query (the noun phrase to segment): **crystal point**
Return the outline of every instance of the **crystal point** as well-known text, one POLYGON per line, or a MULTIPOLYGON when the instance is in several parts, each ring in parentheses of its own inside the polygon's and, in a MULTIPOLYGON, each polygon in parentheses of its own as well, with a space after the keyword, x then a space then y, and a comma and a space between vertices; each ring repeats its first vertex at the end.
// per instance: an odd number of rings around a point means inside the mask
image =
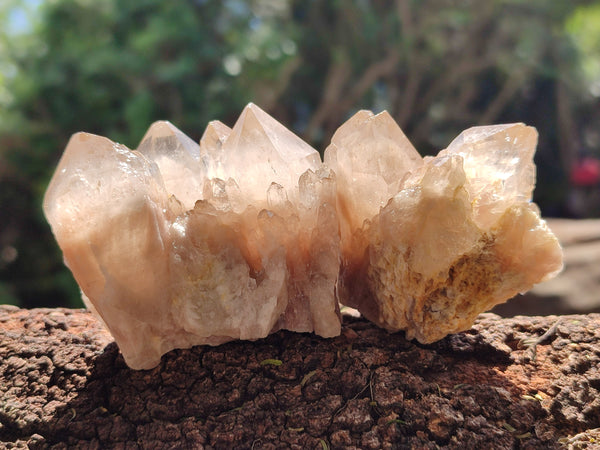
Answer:
POLYGON ((249 104, 243 111, 228 137, 223 144, 222 171, 237 181, 241 190, 247 193, 250 204, 257 204, 264 200, 265 194, 272 182, 279 184, 289 193, 294 195, 297 190, 298 177, 308 169, 316 170, 321 164, 319 153, 254 104, 249 104))
POLYGON ((359 228, 365 220, 369 220, 398 192, 404 175, 419 167, 422 163, 422 158, 390 115, 385 111, 376 115, 369 111, 362 110, 357 113, 337 130, 324 154, 324 162, 336 173, 338 185, 338 206, 343 217, 342 226, 342 234, 346 238, 352 229, 359 228))
POLYGON ((167 191, 184 204, 186 208, 191 208, 198 198, 197 194, 203 185, 206 174, 206 168, 199 159, 200 150, 198 145, 168 121, 159 121, 152 124, 143 138, 137 150, 147 158, 157 164, 167 191))
POLYGON ((200 157, 204 165, 207 169, 207 179, 219 178, 223 178, 225 175, 222 169, 222 162, 223 153, 222 148, 225 141, 230 134, 232 130, 220 121, 215 120, 210 122, 205 130, 200 142, 200 157))
POLYGON ((474 214, 477 220, 495 221, 513 201, 530 201, 535 184, 535 166, 533 160, 538 137, 536 129, 520 124, 513 124, 473 127, 462 132, 441 154, 455 154, 463 157, 465 171, 470 181, 468 187, 475 206, 474 214))
POLYGON ((136 151, 86 132, 72 136, 44 197, 44 210, 71 271, 82 289, 85 304, 107 325, 132 369, 153 368, 168 350, 202 344, 216 345, 235 339, 258 339, 280 329, 316 333, 327 338, 340 334, 341 325, 338 302, 358 308, 368 319, 392 331, 405 330, 407 336, 428 343, 470 326, 477 314, 556 274, 562 266, 561 248, 530 199, 536 178, 533 159, 537 138, 536 130, 519 123, 467 129, 436 157, 421 158, 389 114, 360 111, 338 129, 321 162, 319 153, 255 105, 249 103, 232 129, 217 121, 208 124, 199 146, 169 122, 154 122, 136 151))

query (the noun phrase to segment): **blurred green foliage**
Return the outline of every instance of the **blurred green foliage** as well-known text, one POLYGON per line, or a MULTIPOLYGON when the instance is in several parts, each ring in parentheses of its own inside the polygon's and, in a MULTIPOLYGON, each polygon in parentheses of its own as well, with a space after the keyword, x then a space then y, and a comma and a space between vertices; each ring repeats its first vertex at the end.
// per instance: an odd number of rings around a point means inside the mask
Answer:
POLYGON ((0 286, 0 302, 28 306, 81 305, 78 290, 65 266, 41 211, 41 199, 55 165, 71 134, 81 130, 104 135, 134 148, 152 121, 166 118, 197 140, 207 122, 218 118, 231 126, 247 101, 257 103, 322 151, 337 127, 357 109, 389 110, 422 153, 431 153, 445 146, 463 128, 484 123, 522 121, 539 128, 537 200, 547 214, 561 214, 568 189, 567 171, 582 151, 597 154, 600 146, 598 98, 600 94, 600 4, 590 1, 550 2, 543 0, 410 0, 356 1, 294 0, 275 2, 263 0, 118 1, 114 0, 8 0, 0 6, 0 286), (16 18, 25 15, 24 27, 15 26, 16 18))

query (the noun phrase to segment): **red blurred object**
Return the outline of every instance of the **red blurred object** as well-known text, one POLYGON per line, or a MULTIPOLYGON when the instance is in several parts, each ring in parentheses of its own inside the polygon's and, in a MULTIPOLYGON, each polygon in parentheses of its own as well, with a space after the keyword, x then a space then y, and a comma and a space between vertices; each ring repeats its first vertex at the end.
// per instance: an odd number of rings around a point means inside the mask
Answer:
POLYGON ((590 157, 586 157, 577 162, 572 169, 570 175, 570 179, 573 184, 579 186, 592 186, 600 183, 600 160, 590 157))

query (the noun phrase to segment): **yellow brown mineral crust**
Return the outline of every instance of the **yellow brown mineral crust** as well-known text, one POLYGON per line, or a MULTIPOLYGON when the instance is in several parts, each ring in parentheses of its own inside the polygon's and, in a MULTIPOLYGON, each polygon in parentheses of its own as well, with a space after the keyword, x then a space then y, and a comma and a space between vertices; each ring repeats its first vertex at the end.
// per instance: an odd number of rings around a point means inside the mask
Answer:
POLYGON ((538 136, 534 129, 517 123, 467 129, 436 157, 421 158, 389 114, 360 111, 337 130, 322 162, 317 152, 255 105, 249 103, 232 129, 217 121, 209 122, 199 146, 167 121, 154 123, 135 152, 100 136, 81 133, 72 136, 45 195, 44 210, 71 271, 82 289, 84 301, 106 324, 132 369, 153 368, 166 351, 203 344, 216 345, 235 339, 258 339, 280 329, 316 333, 324 337, 337 336, 341 329, 338 302, 358 308, 367 318, 390 330, 405 330, 408 337, 429 343, 470 326, 479 313, 556 274, 562 266, 561 248, 530 200, 536 178, 533 157, 538 136))

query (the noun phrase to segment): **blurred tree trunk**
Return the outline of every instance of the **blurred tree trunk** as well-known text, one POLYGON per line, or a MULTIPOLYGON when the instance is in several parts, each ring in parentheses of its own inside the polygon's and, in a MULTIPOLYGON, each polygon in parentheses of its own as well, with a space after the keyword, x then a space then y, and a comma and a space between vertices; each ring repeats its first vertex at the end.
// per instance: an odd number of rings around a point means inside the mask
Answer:
POLYGON ((558 68, 560 75, 555 82, 556 110, 556 122, 557 126, 559 147, 562 166, 568 173, 573 166, 577 159, 580 143, 576 126, 574 119, 574 110, 572 107, 570 97, 565 81, 569 75, 564 69, 559 61, 557 61, 558 68))

